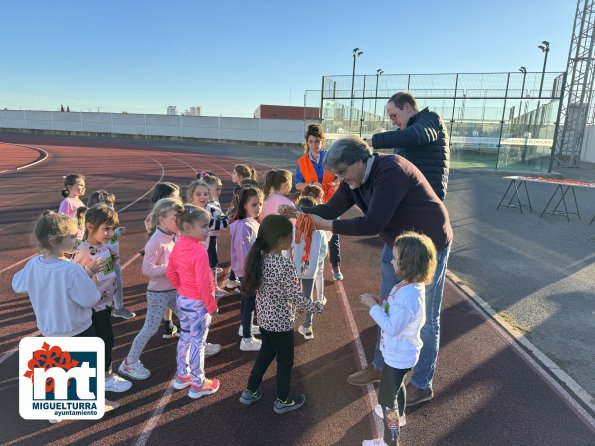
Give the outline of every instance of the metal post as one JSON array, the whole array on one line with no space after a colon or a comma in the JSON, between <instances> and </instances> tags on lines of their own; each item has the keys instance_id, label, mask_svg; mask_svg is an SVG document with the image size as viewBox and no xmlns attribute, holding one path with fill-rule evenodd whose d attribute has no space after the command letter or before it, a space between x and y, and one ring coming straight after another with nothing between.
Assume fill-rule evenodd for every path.
<instances>
[{"instance_id":1,"label":"metal post","mask_svg":"<svg viewBox=\"0 0 595 446\"><path fill-rule=\"evenodd\" d=\"M561 115L563 106L564 92L564 86L566 85L567 73L566 71L563 76L562 82L561 84L562 86L560 90L559 105L556 121L552 144L551 152L550 161L548 169L548 173L551 173L555 156L556 150L556 146L558 142L558 136L559 132Z\"/></svg>"},{"instance_id":2,"label":"metal post","mask_svg":"<svg viewBox=\"0 0 595 446\"><path fill-rule=\"evenodd\" d=\"M501 125L498 144L497 147L498 151L497 152L497 156L495 170L498 170L498 163L500 152L502 136L506 106L507 99L509 86L510 77L510 73L509 71L507 78L507 82L505 95L503 108L501 121Z\"/></svg>"},{"instance_id":3,"label":"metal post","mask_svg":"<svg viewBox=\"0 0 595 446\"><path fill-rule=\"evenodd\" d=\"M325 81L325 76L322 77L321 96L319 114L319 118L322 123L323 118L323 114L324 98L324 86L325 84L324 79Z\"/></svg>"},{"instance_id":4,"label":"metal post","mask_svg":"<svg viewBox=\"0 0 595 446\"><path fill-rule=\"evenodd\" d=\"M541 98L544 79L545 72L547 63L547 59L550 48L549 47L549 42L545 41L543 41L541 46L540 44L538 48L542 49L542 50L545 54L543 67L541 80L539 94L539 98Z\"/></svg>"},{"instance_id":5,"label":"metal post","mask_svg":"<svg viewBox=\"0 0 595 446\"><path fill-rule=\"evenodd\" d=\"M455 83L455 87L453 99L453 104L451 118L450 122L451 124L450 126L449 137L453 137L452 136L453 125L455 121L454 116L456 103L458 84L458 79L459 75L457 72ZM449 146L450 144L450 138L449 139Z\"/></svg>"},{"instance_id":6,"label":"metal post","mask_svg":"<svg viewBox=\"0 0 595 446\"><path fill-rule=\"evenodd\" d=\"M522 100L524 92L524 88L526 79L526 69L522 70L523 75L523 79L521 91L519 106L519 118L520 118L522 111Z\"/></svg>"},{"instance_id":7,"label":"metal post","mask_svg":"<svg viewBox=\"0 0 595 446\"><path fill-rule=\"evenodd\" d=\"M362 96L362 102L361 111L360 124L359 135L361 138L362 134L362 129L364 118L364 108L365 96L366 76L364 75L363 91Z\"/></svg>"}]
</instances>

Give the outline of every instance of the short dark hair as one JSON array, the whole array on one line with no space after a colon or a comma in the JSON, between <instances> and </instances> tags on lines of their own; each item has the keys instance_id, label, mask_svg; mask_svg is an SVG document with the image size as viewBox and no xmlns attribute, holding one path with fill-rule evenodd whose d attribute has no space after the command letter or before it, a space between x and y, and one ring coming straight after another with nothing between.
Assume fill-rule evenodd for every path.
<instances>
[{"instance_id":1,"label":"short dark hair","mask_svg":"<svg viewBox=\"0 0 595 446\"><path fill-rule=\"evenodd\" d=\"M390 98L388 102L392 102L396 107L402 110L406 103L410 104L415 111L419 111L418 105L416 100L414 96L410 93L406 92L400 92L395 94Z\"/></svg>"}]
</instances>

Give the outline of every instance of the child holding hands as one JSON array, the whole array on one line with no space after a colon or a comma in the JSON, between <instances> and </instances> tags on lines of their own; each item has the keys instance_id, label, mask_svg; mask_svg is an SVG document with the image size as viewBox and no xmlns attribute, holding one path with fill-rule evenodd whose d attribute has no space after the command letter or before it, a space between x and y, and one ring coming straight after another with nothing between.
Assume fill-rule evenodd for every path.
<instances>
[{"instance_id":1,"label":"child holding hands","mask_svg":"<svg viewBox=\"0 0 595 446\"><path fill-rule=\"evenodd\" d=\"M362 446L371 446L398 445L399 427L399 419L404 416L406 397L403 381L406 374L417 363L422 345L420 332L425 320L425 285L431 282L436 266L436 250L434 244L427 236L413 232L406 232L399 236L394 243L392 263L396 274L401 280L384 299L368 294L361 295L361 302L370 308L370 315L381 328L380 348L383 354L385 362L379 387L378 400L384 415L384 438L363 441Z\"/></svg>"}]
</instances>

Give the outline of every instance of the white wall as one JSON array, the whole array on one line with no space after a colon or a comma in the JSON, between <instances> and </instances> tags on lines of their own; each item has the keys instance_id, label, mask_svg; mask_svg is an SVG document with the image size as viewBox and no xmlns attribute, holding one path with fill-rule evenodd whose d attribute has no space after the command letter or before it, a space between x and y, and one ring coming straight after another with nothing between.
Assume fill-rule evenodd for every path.
<instances>
[{"instance_id":1,"label":"white wall","mask_svg":"<svg viewBox=\"0 0 595 446\"><path fill-rule=\"evenodd\" d=\"M580 160L586 162L595 163L595 125L586 125L585 132L583 138L583 144L581 149L581 153Z\"/></svg>"},{"instance_id":2,"label":"white wall","mask_svg":"<svg viewBox=\"0 0 595 446\"><path fill-rule=\"evenodd\" d=\"M107 133L154 136L198 138L216 140L302 144L307 125L317 121L214 117L173 116L163 115L123 114L84 112L64 112L0 110L0 128Z\"/></svg>"}]
</instances>

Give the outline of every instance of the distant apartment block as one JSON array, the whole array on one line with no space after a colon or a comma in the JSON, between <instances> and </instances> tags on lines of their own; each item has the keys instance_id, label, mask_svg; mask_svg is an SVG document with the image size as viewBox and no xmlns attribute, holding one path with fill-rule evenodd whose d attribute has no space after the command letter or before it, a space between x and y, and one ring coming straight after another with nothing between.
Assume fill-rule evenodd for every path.
<instances>
[{"instance_id":1,"label":"distant apartment block","mask_svg":"<svg viewBox=\"0 0 595 446\"><path fill-rule=\"evenodd\" d=\"M168 106L167 109L167 115L177 115L177 113L176 106Z\"/></svg>"},{"instance_id":2,"label":"distant apartment block","mask_svg":"<svg viewBox=\"0 0 595 446\"><path fill-rule=\"evenodd\" d=\"M261 104L254 113L254 118L271 119L312 120L316 120L319 119L319 107L288 106L274 105L265 105Z\"/></svg>"}]
</instances>

